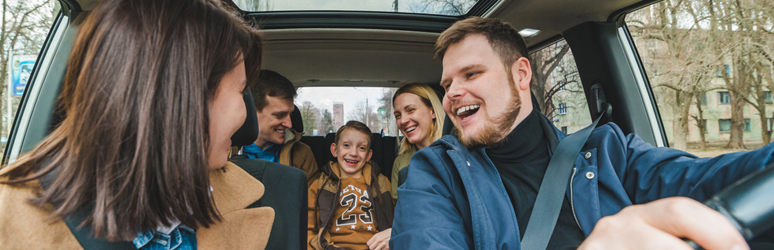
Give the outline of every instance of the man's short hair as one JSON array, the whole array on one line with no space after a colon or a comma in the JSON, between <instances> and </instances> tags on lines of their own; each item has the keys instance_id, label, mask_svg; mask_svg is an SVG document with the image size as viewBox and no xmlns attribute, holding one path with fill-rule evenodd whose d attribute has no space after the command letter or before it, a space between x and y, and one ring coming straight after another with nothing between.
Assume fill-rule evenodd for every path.
<instances>
[{"instance_id":1,"label":"man's short hair","mask_svg":"<svg viewBox=\"0 0 774 250\"><path fill-rule=\"evenodd\" d=\"M256 110L260 112L264 107L268 105L267 96L277 97L281 99L293 101L293 100L297 95L296 89L290 80L276 72L269 70L261 70L256 83L252 85L251 90L254 99Z\"/></svg>"},{"instance_id":2,"label":"man's short hair","mask_svg":"<svg viewBox=\"0 0 774 250\"><path fill-rule=\"evenodd\" d=\"M436 49L435 56L442 60L445 53L449 46L460 42L470 35L476 34L480 34L485 36L493 50L498 54L507 69L518 59L522 57L529 59L527 46L523 38L516 29L509 24L498 19L491 18L471 17L455 23L441 34L435 45Z\"/></svg>"}]
</instances>

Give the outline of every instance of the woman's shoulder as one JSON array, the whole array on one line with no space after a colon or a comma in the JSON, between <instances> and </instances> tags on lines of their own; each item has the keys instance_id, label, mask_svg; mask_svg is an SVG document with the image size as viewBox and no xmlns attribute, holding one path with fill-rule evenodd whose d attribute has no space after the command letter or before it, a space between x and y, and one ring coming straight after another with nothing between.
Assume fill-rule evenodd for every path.
<instances>
[{"instance_id":1,"label":"woman's shoulder","mask_svg":"<svg viewBox=\"0 0 774 250\"><path fill-rule=\"evenodd\" d=\"M40 208L27 202L31 199L35 197L40 190L40 186L38 180L34 180L24 184L14 185L0 184L0 225L9 230L4 230L5 233L0 234L0 247L11 249L46 249L57 245L57 249L81 249L77 241L62 220L51 218L50 214L54 209L49 203Z\"/></svg>"},{"instance_id":2,"label":"woman's shoulder","mask_svg":"<svg viewBox=\"0 0 774 250\"><path fill-rule=\"evenodd\" d=\"M395 168L397 167L399 171L401 167L402 168L408 165L411 158L417 151L413 149L412 150L408 150L408 151L398 155L395 159L393 166L393 169L397 169Z\"/></svg>"}]
</instances>

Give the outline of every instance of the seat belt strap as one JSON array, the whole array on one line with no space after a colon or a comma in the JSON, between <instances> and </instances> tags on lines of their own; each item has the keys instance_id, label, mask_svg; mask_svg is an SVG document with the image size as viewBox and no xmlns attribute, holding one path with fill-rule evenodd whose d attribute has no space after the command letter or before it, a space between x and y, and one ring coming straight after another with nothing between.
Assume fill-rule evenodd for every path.
<instances>
[{"instance_id":1,"label":"seat belt strap","mask_svg":"<svg viewBox=\"0 0 774 250\"><path fill-rule=\"evenodd\" d=\"M593 123L579 131L568 136L560 141L553 155L550 160L545 174L542 180L524 236L521 242L521 250L545 250L553 233L561 208L572 171L571 171L574 161L593 130L606 112L604 110Z\"/></svg>"}]
</instances>

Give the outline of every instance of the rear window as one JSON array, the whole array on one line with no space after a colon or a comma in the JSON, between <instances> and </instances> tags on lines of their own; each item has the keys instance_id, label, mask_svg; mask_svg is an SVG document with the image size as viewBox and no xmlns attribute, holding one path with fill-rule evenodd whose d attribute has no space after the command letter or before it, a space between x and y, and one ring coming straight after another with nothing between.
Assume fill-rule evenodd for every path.
<instances>
[{"instance_id":1,"label":"rear window","mask_svg":"<svg viewBox=\"0 0 774 250\"><path fill-rule=\"evenodd\" d=\"M311 136L324 135L328 133L335 133L340 126L351 120L356 120L368 125L372 133L380 133L384 136L397 136L398 132L392 109L392 96L398 88L384 87L300 87L298 91L298 95L295 102L301 114L304 125L304 136Z\"/></svg>"}]
</instances>

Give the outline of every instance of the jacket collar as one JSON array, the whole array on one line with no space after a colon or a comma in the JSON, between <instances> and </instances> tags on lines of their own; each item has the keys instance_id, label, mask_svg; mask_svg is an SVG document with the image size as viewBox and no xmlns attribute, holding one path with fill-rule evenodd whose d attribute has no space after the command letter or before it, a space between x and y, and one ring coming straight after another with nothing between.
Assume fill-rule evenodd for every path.
<instances>
[{"instance_id":1,"label":"jacket collar","mask_svg":"<svg viewBox=\"0 0 774 250\"><path fill-rule=\"evenodd\" d=\"M200 249L264 249L267 245L275 214L271 207L246 208L264 195L264 185L259 181L239 167L229 161L223 168L210 171L210 184L212 188L212 197L219 212L222 216L222 220L207 228L199 228L196 234L197 244Z\"/></svg>"},{"instance_id":2,"label":"jacket collar","mask_svg":"<svg viewBox=\"0 0 774 250\"><path fill-rule=\"evenodd\" d=\"M294 130L290 128L286 128L285 131L285 139L284 144L287 144L291 142L295 142L300 140L303 134L303 132L297 132Z\"/></svg>"},{"instance_id":3,"label":"jacket collar","mask_svg":"<svg viewBox=\"0 0 774 250\"><path fill-rule=\"evenodd\" d=\"M210 170L210 184L212 188L212 196L218 210L221 214L225 214L239 210L244 209L262 197L264 193L265 189L264 185L259 181L254 178L232 162L228 162L222 169Z\"/></svg>"},{"instance_id":4,"label":"jacket collar","mask_svg":"<svg viewBox=\"0 0 774 250\"><path fill-rule=\"evenodd\" d=\"M330 176L336 180L340 180L341 173L341 169L336 161L331 161L324 167L323 167L322 171L329 176ZM370 162L366 162L361 171L367 185L371 185L373 168Z\"/></svg>"}]
</instances>

